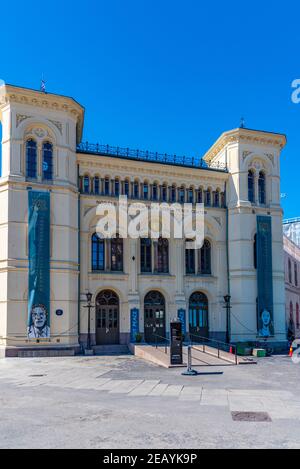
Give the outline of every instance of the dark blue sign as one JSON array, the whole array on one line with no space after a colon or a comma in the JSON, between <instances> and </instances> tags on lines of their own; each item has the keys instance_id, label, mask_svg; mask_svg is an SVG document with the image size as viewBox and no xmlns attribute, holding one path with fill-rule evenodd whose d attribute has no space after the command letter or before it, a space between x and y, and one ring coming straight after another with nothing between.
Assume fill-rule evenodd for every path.
<instances>
[{"instance_id":1,"label":"dark blue sign","mask_svg":"<svg viewBox=\"0 0 300 469\"><path fill-rule=\"evenodd\" d=\"M139 309L135 308L132 308L130 311L131 329L130 328L131 334L131 343L137 342L136 341L136 334L140 333L139 332Z\"/></svg>"},{"instance_id":2,"label":"dark blue sign","mask_svg":"<svg viewBox=\"0 0 300 469\"><path fill-rule=\"evenodd\" d=\"M178 320L181 322L182 326L182 331L183 337L186 333L186 310L181 308L181 309L178 310Z\"/></svg>"},{"instance_id":3,"label":"dark blue sign","mask_svg":"<svg viewBox=\"0 0 300 469\"><path fill-rule=\"evenodd\" d=\"M28 204L29 208L28 225L28 246L29 268L28 313L27 333L28 338L46 338L50 337L50 192L40 192L32 190L28 192Z\"/></svg>"},{"instance_id":4,"label":"dark blue sign","mask_svg":"<svg viewBox=\"0 0 300 469\"><path fill-rule=\"evenodd\" d=\"M272 234L271 217L265 216L257 216L257 274L258 296L257 311L258 335L262 337L274 336L273 309L273 280L272 257Z\"/></svg>"}]
</instances>

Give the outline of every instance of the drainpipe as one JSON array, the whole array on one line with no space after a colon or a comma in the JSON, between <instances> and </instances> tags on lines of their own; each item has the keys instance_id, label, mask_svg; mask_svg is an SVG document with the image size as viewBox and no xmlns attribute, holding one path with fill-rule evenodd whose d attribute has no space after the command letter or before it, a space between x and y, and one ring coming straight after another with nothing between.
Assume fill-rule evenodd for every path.
<instances>
[{"instance_id":1,"label":"drainpipe","mask_svg":"<svg viewBox=\"0 0 300 469\"><path fill-rule=\"evenodd\" d=\"M79 186L79 165L77 165L77 171L78 191L78 339L80 346L80 332L81 334L80 325L80 295L81 281L81 277L80 273L81 271L80 266L81 262L80 249L80 233L81 229L80 214L80 198L81 196Z\"/></svg>"}]
</instances>

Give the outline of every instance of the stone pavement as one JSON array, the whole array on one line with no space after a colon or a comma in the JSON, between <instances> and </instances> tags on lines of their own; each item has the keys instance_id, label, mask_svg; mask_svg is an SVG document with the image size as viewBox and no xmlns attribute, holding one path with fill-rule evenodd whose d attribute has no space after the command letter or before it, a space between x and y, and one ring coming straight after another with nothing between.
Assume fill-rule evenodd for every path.
<instances>
[{"instance_id":1,"label":"stone pavement","mask_svg":"<svg viewBox=\"0 0 300 469\"><path fill-rule=\"evenodd\" d=\"M221 375L212 374L211 368L201 368L206 374L193 377L181 376L182 369L164 369L132 356L122 356L14 359L0 360L0 447L91 447L112 448L141 447L145 448L208 447L300 447L300 367L285 356L259 360L257 365L249 366L214 368L213 372L220 371ZM272 422L233 422L231 412L266 412Z\"/></svg>"}]
</instances>

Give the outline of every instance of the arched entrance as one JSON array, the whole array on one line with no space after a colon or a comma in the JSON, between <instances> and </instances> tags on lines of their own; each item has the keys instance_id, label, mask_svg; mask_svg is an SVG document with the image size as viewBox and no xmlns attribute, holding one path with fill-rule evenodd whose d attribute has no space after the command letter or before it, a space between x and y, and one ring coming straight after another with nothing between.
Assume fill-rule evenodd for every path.
<instances>
[{"instance_id":1,"label":"arched entrance","mask_svg":"<svg viewBox=\"0 0 300 469\"><path fill-rule=\"evenodd\" d=\"M116 293L110 290L104 290L97 295L96 302L96 345L115 344L119 344L119 299Z\"/></svg>"},{"instance_id":2,"label":"arched entrance","mask_svg":"<svg viewBox=\"0 0 300 469\"><path fill-rule=\"evenodd\" d=\"M197 340L197 335L203 337L208 338L209 334L209 328L208 305L208 300L205 294L201 292L195 292L190 296L189 303L189 333L195 335L191 338L195 341Z\"/></svg>"},{"instance_id":3,"label":"arched entrance","mask_svg":"<svg viewBox=\"0 0 300 469\"><path fill-rule=\"evenodd\" d=\"M165 335L165 301L164 297L160 292L156 291L151 291L145 296L144 303L144 317L145 339L146 342L156 342L154 341L163 342Z\"/></svg>"}]
</instances>

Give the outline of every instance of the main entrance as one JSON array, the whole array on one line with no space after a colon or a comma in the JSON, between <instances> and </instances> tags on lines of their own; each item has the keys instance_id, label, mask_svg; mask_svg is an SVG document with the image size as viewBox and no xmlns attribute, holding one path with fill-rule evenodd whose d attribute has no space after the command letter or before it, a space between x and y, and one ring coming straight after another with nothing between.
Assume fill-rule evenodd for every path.
<instances>
[{"instance_id":1,"label":"main entrance","mask_svg":"<svg viewBox=\"0 0 300 469\"><path fill-rule=\"evenodd\" d=\"M117 295L113 291L109 290L104 290L97 295L96 302L96 345L119 344L119 299Z\"/></svg>"},{"instance_id":2,"label":"main entrance","mask_svg":"<svg viewBox=\"0 0 300 469\"><path fill-rule=\"evenodd\" d=\"M156 291L151 291L145 296L144 303L144 315L145 337L145 342L163 342L165 335L165 301L164 297L160 292Z\"/></svg>"},{"instance_id":3,"label":"main entrance","mask_svg":"<svg viewBox=\"0 0 300 469\"><path fill-rule=\"evenodd\" d=\"M192 341L197 341L197 335L200 337L208 338L209 336L208 308L208 300L205 294L201 292L195 292L190 296L189 303L189 331L192 336Z\"/></svg>"}]
</instances>

